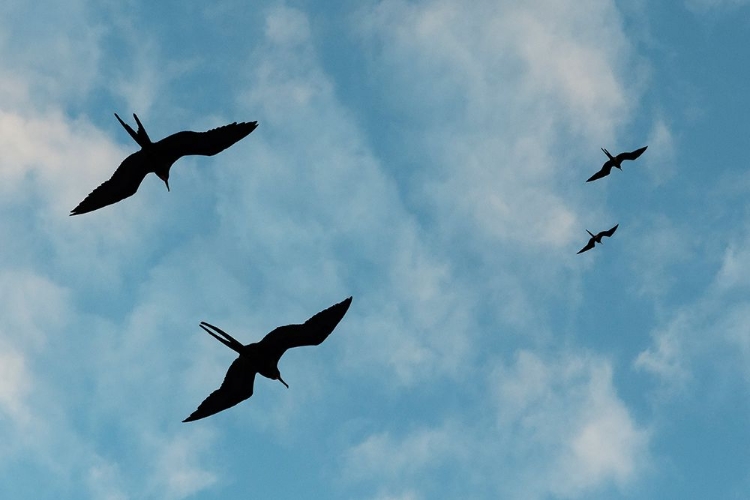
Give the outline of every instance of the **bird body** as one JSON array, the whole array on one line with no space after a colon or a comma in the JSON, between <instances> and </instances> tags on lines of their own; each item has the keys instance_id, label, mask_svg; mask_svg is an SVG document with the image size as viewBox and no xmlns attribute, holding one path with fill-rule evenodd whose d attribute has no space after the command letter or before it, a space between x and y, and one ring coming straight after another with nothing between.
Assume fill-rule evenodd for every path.
<instances>
[{"instance_id":1,"label":"bird body","mask_svg":"<svg viewBox=\"0 0 750 500\"><path fill-rule=\"evenodd\" d=\"M90 212L122 200L135 194L146 175L151 172L155 173L166 185L169 191L169 174L172 166L181 156L192 155L212 156L226 149L251 133L257 126L257 122L234 123L204 132L180 131L156 142L152 142L136 114L133 114L138 127L135 131L115 113L116 118L141 148L140 150L127 157L115 171L111 178L103 183L88 195L77 207L72 210L70 216Z\"/></svg>"},{"instance_id":2,"label":"bird body","mask_svg":"<svg viewBox=\"0 0 750 500\"><path fill-rule=\"evenodd\" d=\"M601 148L603 152L607 155L608 159L599 171L590 177L586 182L589 182L608 176L613 168L623 169L621 168L622 161L629 160L635 160L646 150L648 146L645 146L634 151L621 153L613 157L605 148Z\"/></svg>"},{"instance_id":3,"label":"bird body","mask_svg":"<svg viewBox=\"0 0 750 500\"><path fill-rule=\"evenodd\" d=\"M287 349L303 346L319 345L328 337L346 313L352 301L352 296L320 312L302 324L295 324L278 327L269 333L259 342L244 345L219 328L204 322L199 325L209 334L239 354L228 370L224 380L219 389L212 392L184 422L189 422L207 417L231 407L251 397L256 373L272 380L278 380L288 388L287 383L282 379L278 366L278 362Z\"/></svg>"},{"instance_id":4,"label":"bird body","mask_svg":"<svg viewBox=\"0 0 750 500\"><path fill-rule=\"evenodd\" d=\"M615 232L619 225L618 224L608 230L599 232L595 235L586 229L586 231L591 237L586 245L581 250L577 252L579 254L594 248L596 243L602 244L602 236L611 237Z\"/></svg>"}]
</instances>

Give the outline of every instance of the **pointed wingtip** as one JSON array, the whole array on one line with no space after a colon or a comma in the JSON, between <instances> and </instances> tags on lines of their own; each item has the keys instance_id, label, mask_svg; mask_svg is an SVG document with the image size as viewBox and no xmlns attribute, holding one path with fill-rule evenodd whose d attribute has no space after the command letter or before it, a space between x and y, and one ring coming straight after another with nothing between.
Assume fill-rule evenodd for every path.
<instances>
[{"instance_id":1,"label":"pointed wingtip","mask_svg":"<svg viewBox=\"0 0 750 500\"><path fill-rule=\"evenodd\" d=\"M203 417L196 417L197 410L192 413L186 418L181 422L185 423L195 421Z\"/></svg>"}]
</instances>

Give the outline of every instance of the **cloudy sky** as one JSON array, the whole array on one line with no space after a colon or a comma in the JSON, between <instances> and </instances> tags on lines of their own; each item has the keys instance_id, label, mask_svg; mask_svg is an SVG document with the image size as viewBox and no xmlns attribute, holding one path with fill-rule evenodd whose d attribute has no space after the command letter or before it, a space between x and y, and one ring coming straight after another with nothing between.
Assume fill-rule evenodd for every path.
<instances>
[{"instance_id":1,"label":"cloudy sky","mask_svg":"<svg viewBox=\"0 0 750 500\"><path fill-rule=\"evenodd\" d=\"M0 9L0 498L70 499L303 498L395 500L444 499L745 499L750 491L750 179L748 171L750 2L742 0L628 1L592 0L441 0L126 2L9 0ZM235 354L202 332L199 321L213 322L248 344L279 325L297 323L352 294L351 310L322 346L289 351L279 365L290 389L259 376L252 399L210 418L188 424L180 422L220 383ZM155 175L147 178L134 198L76 218L67 213L138 147L112 116L136 113L154 140L183 129L204 130L234 121L260 121L256 132L216 157L184 157L172 171L169 194ZM618 153L649 145L646 154L601 181L584 183L606 160L599 147ZM589 235L619 223L618 232L601 246L577 256Z\"/></svg>"}]
</instances>

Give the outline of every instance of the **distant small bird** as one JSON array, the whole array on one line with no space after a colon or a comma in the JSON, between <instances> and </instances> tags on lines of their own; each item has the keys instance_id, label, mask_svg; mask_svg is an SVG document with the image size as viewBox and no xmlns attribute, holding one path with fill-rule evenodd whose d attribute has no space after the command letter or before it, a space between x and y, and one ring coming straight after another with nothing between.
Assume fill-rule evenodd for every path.
<instances>
[{"instance_id":1,"label":"distant small bird","mask_svg":"<svg viewBox=\"0 0 750 500\"><path fill-rule=\"evenodd\" d=\"M627 160L635 160L646 150L648 146L646 146L631 152L623 152L614 157L605 149L601 148L603 152L607 155L609 159L603 165L601 169L587 180L586 182L590 182L604 177L609 175L613 167L622 170L621 165L622 161Z\"/></svg>"},{"instance_id":2,"label":"distant small bird","mask_svg":"<svg viewBox=\"0 0 750 500\"><path fill-rule=\"evenodd\" d=\"M115 113L116 118L141 148L123 161L109 180L103 183L93 191L75 208L71 211L70 216L90 212L122 200L135 194L147 173L152 172L164 181L169 191L169 174L171 166L181 157L187 155L197 155L212 156L226 149L251 133L258 126L257 122L234 123L204 132L183 131L171 135L157 142L152 142L137 116L133 115L138 127L136 132Z\"/></svg>"},{"instance_id":3,"label":"distant small bird","mask_svg":"<svg viewBox=\"0 0 750 500\"><path fill-rule=\"evenodd\" d=\"M587 230L587 232L591 237L588 243L576 254L579 254L594 248L596 242L602 244L602 236L611 237L615 232L619 225L618 223L617 225L610 229L606 231L602 231L595 235Z\"/></svg>"},{"instance_id":4,"label":"distant small bird","mask_svg":"<svg viewBox=\"0 0 750 500\"><path fill-rule=\"evenodd\" d=\"M278 380L288 388L288 384L282 379L277 364L286 350L295 347L321 344L335 328L347 311L353 298L349 298L318 313L303 324L296 324L279 327L267 334L260 342L243 345L221 329L202 321L201 328L225 345L237 352L239 356L230 366L220 388L211 393L184 422L190 422L210 416L235 405L251 397L256 373L273 380ZM209 327L220 335L212 332Z\"/></svg>"}]
</instances>

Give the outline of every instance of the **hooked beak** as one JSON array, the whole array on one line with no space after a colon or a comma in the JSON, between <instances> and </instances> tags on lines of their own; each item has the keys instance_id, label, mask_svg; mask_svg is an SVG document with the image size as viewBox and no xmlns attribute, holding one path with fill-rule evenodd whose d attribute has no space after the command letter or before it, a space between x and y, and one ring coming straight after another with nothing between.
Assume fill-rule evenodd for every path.
<instances>
[{"instance_id":1,"label":"hooked beak","mask_svg":"<svg viewBox=\"0 0 750 500\"><path fill-rule=\"evenodd\" d=\"M279 381L287 387L287 389L289 388L288 384L282 379L280 375L279 374L278 379Z\"/></svg>"},{"instance_id":2,"label":"hooked beak","mask_svg":"<svg viewBox=\"0 0 750 500\"><path fill-rule=\"evenodd\" d=\"M170 191L170 187L169 186L168 180L166 180L164 181L168 190L168 192Z\"/></svg>"}]
</instances>

